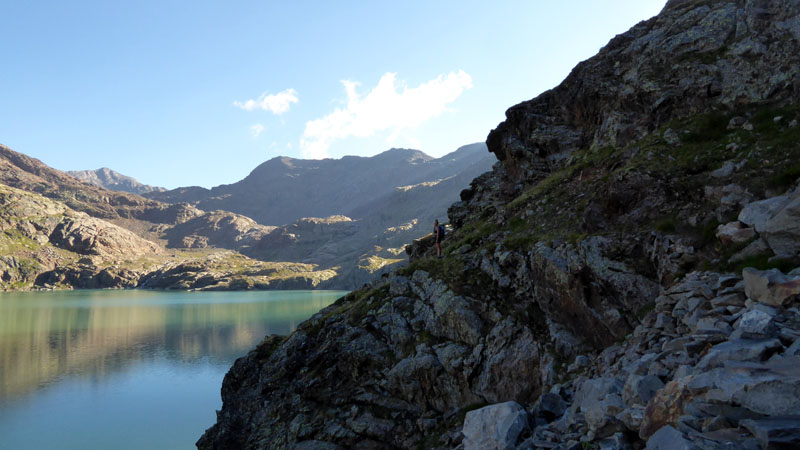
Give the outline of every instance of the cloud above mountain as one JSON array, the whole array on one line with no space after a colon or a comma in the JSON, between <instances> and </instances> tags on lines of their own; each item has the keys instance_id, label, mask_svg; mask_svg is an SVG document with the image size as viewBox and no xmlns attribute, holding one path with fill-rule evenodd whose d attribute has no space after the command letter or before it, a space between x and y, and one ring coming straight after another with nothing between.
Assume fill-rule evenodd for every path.
<instances>
[{"instance_id":1,"label":"cloud above mountain","mask_svg":"<svg viewBox=\"0 0 800 450\"><path fill-rule=\"evenodd\" d=\"M255 124L251 126L250 125L250 130L254 138L258 137L263 131L265 127L261 124Z\"/></svg>"},{"instance_id":2,"label":"cloud above mountain","mask_svg":"<svg viewBox=\"0 0 800 450\"><path fill-rule=\"evenodd\" d=\"M363 97L357 90L361 83L347 80L342 81L347 97L346 105L320 118L307 122L300 144L304 157L317 159L327 157L329 147L334 141L350 137L369 137L378 132L390 131L390 138L406 130L412 130L428 120L438 116L447 110L447 106L458 98L466 90L472 88L472 77L462 70L458 70L423 83L416 87L408 87L404 81L397 81L397 73L387 73L383 75L376 86Z\"/></svg>"},{"instance_id":3,"label":"cloud above mountain","mask_svg":"<svg viewBox=\"0 0 800 450\"><path fill-rule=\"evenodd\" d=\"M275 94L269 94L266 92L262 93L257 99L250 99L243 102L238 101L234 101L233 105L246 111L251 111L258 110L269 111L276 115L280 115L288 111L292 103L297 103L299 100L295 89L290 88Z\"/></svg>"}]
</instances>

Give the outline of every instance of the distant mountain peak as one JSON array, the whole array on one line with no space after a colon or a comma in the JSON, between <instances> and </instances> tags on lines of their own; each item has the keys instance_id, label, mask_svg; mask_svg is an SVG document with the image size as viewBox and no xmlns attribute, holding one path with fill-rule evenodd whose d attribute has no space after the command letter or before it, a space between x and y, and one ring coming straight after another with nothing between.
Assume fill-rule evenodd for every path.
<instances>
[{"instance_id":1,"label":"distant mountain peak","mask_svg":"<svg viewBox=\"0 0 800 450\"><path fill-rule=\"evenodd\" d=\"M278 226L292 223L304 217L326 217L343 214L358 220L371 215L373 210L385 207L382 203L372 203L379 199L394 195L397 187L409 192L413 190L423 195L421 187L431 187L465 173L475 176L489 169L495 160L483 143L466 145L441 158L436 158L416 149L392 148L372 156L347 156L337 159L298 159L282 156L272 158L253 169L247 177L229 185L218 186L208 190L177 190L148 194L148 198L172 203L189 202L204 210L224 209L250 217L262 224ZM449 198L419 199L426 209L432 203L448 203L440 208L443 212L451 201L458 200L458 191L468 184L469 179L449 192ZM357 215L350 214L356 210L362 211ZM364 209L371 204L371 209Z\"/></svg>"},{"instance_id":2,"label":"distant mountain peak","mask_svg":"<svg viewBox=\"0 0 800 450\"><path fill-rule=\"evenodd\" d=\"M165 188L152 186L143 184L131 177L122 174L106 167L104 167L94 170L72 171L67 171L68 174L80 180L96 186L112 190L137 194L142 194L152 192L162 192L167 190Z\"/></svg>"}]
</instances>

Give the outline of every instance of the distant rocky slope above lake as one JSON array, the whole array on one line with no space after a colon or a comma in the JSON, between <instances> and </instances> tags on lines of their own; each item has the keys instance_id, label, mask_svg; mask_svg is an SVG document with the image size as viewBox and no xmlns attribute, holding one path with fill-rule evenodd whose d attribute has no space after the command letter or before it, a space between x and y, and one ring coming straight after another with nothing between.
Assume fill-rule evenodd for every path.
<instances>
[{"instance_id":1,"label":"distant rocky slope above lake","mask_svg":"<svg viewBox=\"0 0 800 450\"><path fill-rule=\"evenodd\" d=\"M146 185L139 182L133 178L104 167L99 169L93 170L67 171L68 174L82 181L87 182L93 185L111 190L131 193L136 194L143 194L151 192L162 192L166 190L165 188Z\"/></svg>"},{"instance_id":2,"label":"distant rocky slope above lake","mask_svg":"<svg viewBox=\"0 0 800 450\"><path fill-rule=\"evenodd\" d=\"M287 337L271 336L233 365L222 386L223 407L215 423L198 442L198 448L434 448L485 449L574 448L657 449L797 448L800 444L800 373L800 221L800 69L800 1L671 0L659 15L616 37L594 57L578 65L560 86L508 110L507 119L488 135L488 147L502 162L473 180L447 212L454 229L443 243L444 258L435 258L430 237L417 240L408 249L412 263L318 313Z\"/></svg>"},{"instance_id":3,"label":"distant rocky slope above lake","mask_svg":"<svg viewBox=\"0 0 800 450\"><path fill-rule=\"evenodd\" d=\"M339 214L359 219L364 215L353 213L367 205L392 195L397 187L441 181L457 176L472 178L490 169L495 160L487 151L484 143L465 146L438 159L416 150L392 149L371 157L346 156L340 159L303 160L286 157L274 158L258 166L245 178L238 182L209 189L190 187L146 194L148 198L171 203L187 202L203 210L227 210L249 217L264 225L280 226L292 223L304 217L326 217ZM431 196L421 207L434 203L443 214L447 206L438 200L437 196ZM447 196L436 192L448 205L455 195ZM453 194L467 184L463 183Z\"/></svg>"},{"instance_id":4,"label":"distant rocky slope above lake","mask_svg":"<svg viewBox=\"0 0 800 450\"><path fill-rule=\"evenodd\" d=\"M112 191L81 182L34 159L0 145L0 290L34 289L146 287L169 289L246 289L313 288L337 276L335 269L321 269L317 265L278 261L262 262L229 250L244 250L274 229L256 224L253 220L225 211L204 212L187 204L171 205L146 199L133 194Z\"/></svg>"},{"instance_id":5,"label":"distant rocky slope above lake","mask_svg":"<svg viewBox=\"0 0 800 450\"><path fill-rule=\"evenodd\" d=\"M227 232L211 232L218 228L214 213L195 218L166 232L170 245L178 247L200 248L223 245L255 258L267 261L293 261L318 265L322 268L336 268L338 275L325 283L325 287L356 288L388 271L391 267L406 261L403 249L407 241L431 231L434 219L444 220L447 208L474 177L489 170L496 160L483 143L464 146L449 154L437 159L415 150L393 149L372 157L345 157L335 160L300 160L284 157L271 159L258 167L246 178L236 183L208 189L193 187L146 194L150 198L171 202L189 202L191 206L208 211L216 209L235 212L237 217L226 217ZM244 224L250 218L259 223Z\"/></svg>"}]
</instances>

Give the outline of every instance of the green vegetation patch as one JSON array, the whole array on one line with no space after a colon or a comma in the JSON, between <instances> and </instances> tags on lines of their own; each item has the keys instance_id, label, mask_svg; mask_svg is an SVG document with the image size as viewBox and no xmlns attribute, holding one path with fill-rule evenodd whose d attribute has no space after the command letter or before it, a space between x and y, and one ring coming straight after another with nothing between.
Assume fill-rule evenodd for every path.
<instances>
[{"instance_id":1,"label":"green vegetation patch","mask_svg":"<svg viewBox=\"0 0 800 450\"><path fill-rule=\"evenodd\" d=\"M778 269L784 273L787 273L797 267L797 264L792 261L787 259L773 258L771 252L767 252L747 258L737 262L729 262L721 264L714 268L720 271L727 272L740 273L744 268L751 267L760 270Z\"/></svg>"},{"instance_id":2,"label":"green vegetation patch","mask_svg":"<svg viewBox=\"0 0 800 450\"><path fill-rule=\"evenodd\" d=\"M450 255L465 245L468 245L474 249L480 247L486 238L501 229L500 225L490 222L486 219L482 219L474 222L469 222L449 236L446 237L442 244L444 255Z\"/></svg>"}]
</instances>

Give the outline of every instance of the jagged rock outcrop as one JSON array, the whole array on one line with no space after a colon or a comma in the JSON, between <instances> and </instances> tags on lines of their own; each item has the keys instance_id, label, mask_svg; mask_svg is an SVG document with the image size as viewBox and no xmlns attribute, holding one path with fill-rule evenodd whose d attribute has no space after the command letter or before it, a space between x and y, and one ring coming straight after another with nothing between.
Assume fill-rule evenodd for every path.
<instances>
[{"instance_id":1,"label":"jagged rock outcrop","mask_svg":"<svg viewBox=\"0 0 800 450\"><path fill-rule=\"evenodd\" d=\"M312 318L287 338L271 337L235 363L222 386L223 404L217 423L198 441L198 448L468 448L491 441L500 448L701 448L791 448L800 436L795 401L777 399L778 393L797 390L798 310L794 207L789 207L800 177L798 77L800 1L670 1L660 15L613 39L597 56L580 64L561 86L509 110L506 121L489 135L488 147L502 162L474 180L448 212L453 230L443 242L443 258L434 257L430 239L419 239L408 250L413 262L366 289L354 292ZM498 423L485 422L494 414L474 412L466 429L465 416L487 403L495 413L511 400L522 407L496 415ZM780 216L778 229L768 231L761 225Z\"/></svg>"},{"instance_id":2,"label":"jagged rock outcrop","mask_svg":"<svg viewBox=\"0 0 800 450\"><path fill-rule=\"evenodd\" d=\"M659 15L641 23L610 41L596 56L578 64L560 85L534 99L512 107L506 113L507 119L491 132L486 142L489 148L505 166L509 192L518 192L520 188L563 164L575 150L608 146L623 147L645 136L673 119L712 110L731 110L752 102L793 103L800 98L800 57L797 51L800 29L797 21L800 5L794 1L762 0L705 2L670 0Z\"/></svg>"}]
</instances>

